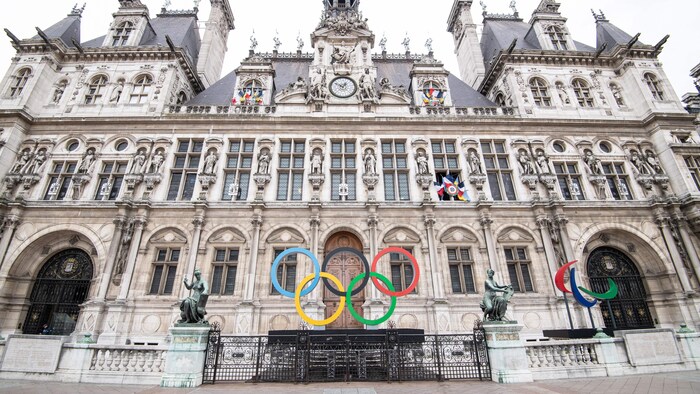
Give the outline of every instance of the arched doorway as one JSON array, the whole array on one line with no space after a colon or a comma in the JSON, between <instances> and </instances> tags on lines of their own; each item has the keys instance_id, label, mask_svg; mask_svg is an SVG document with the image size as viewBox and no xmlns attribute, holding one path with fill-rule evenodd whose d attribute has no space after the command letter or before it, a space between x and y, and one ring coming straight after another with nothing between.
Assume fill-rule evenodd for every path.
<instances>
[{"instance_id":1,"label":"arched doorway","mask_svg":"<svg viewBox=\"0 0 700 394\"><path fill-rule=\"evenodd\" d=\"M25 322L23 332L27 334L37 334L68 335L74 331L80 310L80 305L85 302L88 294L93 273L93 266L90 257L80 249L69 249L60 252L51 257L40 270L33 287L30 299L31 304Z\"/></svg>"},{"instance_id":2,"label":"arched doorway","mask_svg":"<svg viewBox=\"0 0 700 394\"><path fill-rule=\"evenodd\" d=\"M352 254L342 252L333 256L326 269L326 271L340 279L344 286L348 286L353 278L364 271L362 263L358 257ZM324 252L324 256L336 249L343 247L349 247L362 251L362 243L354 234L347 232L340 232L331 236L325 244ZM347 308L338 319L326 327L328 329L352 329L363 328L362 324L355 320L349 312ZM324 303L326 306L326 317L333 315L337 310L340 298L324 287ZM365 291L363 290L352 297L352 304L358 314L363 315L362 306L365 300Z\"/></svg>"},{"instance_id":3,"label":"arched doorway","mask_svg":"<svg viewBox=\"0 0 700 394\"><path fill-rule=\"evenodd\" d=\"M608 247L602 247L595 250L589 255L587 267L592 292L603 293L609 290L608 278L612 278L618 286L619 290L617 297L612 300L600 302L601 310L606 328L629 329L652 328L654 324L646 300L647 296L640 273L631 259L619 250Z\"/></svg>"}]
</instances>

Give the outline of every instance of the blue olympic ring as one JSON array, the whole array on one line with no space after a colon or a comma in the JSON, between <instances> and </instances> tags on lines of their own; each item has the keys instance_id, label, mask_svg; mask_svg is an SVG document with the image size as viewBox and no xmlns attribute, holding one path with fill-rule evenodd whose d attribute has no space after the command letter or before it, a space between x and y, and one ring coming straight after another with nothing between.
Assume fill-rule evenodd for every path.
<instances>
[{"instance_id":1,"label":"blue olympic ring","mask_svg":"<svg viewBox=\"0 0 700 394\"><path fill-rule=\"evenodd\" d=\"M295 298L295 294L282 288L278 281L276 273L281 260L286 256L293 253L299 253L305 255L310 258L314 266L314 279L306 289L302 291L300 295L302 296L309 295L317 285L321 278L321 267L315 255L309 250L301 248L291 248L285 250L277 256L272 265L271 272L272 285L280 294L286 297L294 299Z\"/></svg>"}]
</instances>

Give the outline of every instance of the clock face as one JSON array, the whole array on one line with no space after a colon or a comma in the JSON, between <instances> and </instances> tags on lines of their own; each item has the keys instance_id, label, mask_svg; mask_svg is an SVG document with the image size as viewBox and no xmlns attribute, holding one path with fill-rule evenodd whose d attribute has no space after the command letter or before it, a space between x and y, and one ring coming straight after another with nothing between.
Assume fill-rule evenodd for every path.
<instances>
[{"instance_id":1,"label":"clock face","mask_svg":"<svg viewBox=\"0 0 700 394\"><path fill-rule=\"evenodd\" d=\"M330 92L335 96L341 98L346 98L350 97L356 93L357 86L354 80L350 78L346 77L338 77L331 81L330 88Z\"/></svg>"}]
</instances>

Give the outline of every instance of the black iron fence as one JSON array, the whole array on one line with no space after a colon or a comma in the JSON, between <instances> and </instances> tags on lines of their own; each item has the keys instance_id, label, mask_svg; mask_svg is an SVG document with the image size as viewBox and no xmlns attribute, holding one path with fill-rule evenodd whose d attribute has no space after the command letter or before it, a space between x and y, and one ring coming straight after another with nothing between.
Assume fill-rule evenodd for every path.
<instances>
[{"instance_id":1,"label":"black iron fence","mask_svg":"<svg viewBox=\"0 0 700 394\"><path fill-rule=\"evenodd\" d=\"M309 331L299 331L292 335L242 336L223 336L215 327L210 333L204 369L204 383L240 381L249 382L313 382L336 381L416 381L456 379L468 379L491 380L491 374L484 332L480 328L470 334L456 335L420 335L402 333L398 330L388 330L376 333L369 332L351 333L315 332L311 336Z\"/></svg>"}]
</instances>

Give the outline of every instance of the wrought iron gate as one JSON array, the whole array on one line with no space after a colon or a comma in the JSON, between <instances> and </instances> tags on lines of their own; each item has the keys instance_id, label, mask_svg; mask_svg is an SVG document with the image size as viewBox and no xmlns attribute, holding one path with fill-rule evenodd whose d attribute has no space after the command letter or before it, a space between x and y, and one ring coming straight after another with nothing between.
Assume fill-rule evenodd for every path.
<instances>
[{"instance_id":1,"label":"wrought iron gate","mask_svg":"<svg viewBox=\"0 0 700 394\"><path fill-rule=\"evenodd\" d=\"M322 334L309 335L309 331L298 331L296 335L279 336L222 336L217 326L210 333L204 368L204 383L239 381L252 382L287 382L360 381L404 381L460 379L491 380L491 374L485 338L484 329L476 329L473 334L453 335L429 335L401 334L397 329L377 333L335 334L331 331Z\"/></svg>"}]
</instances>

